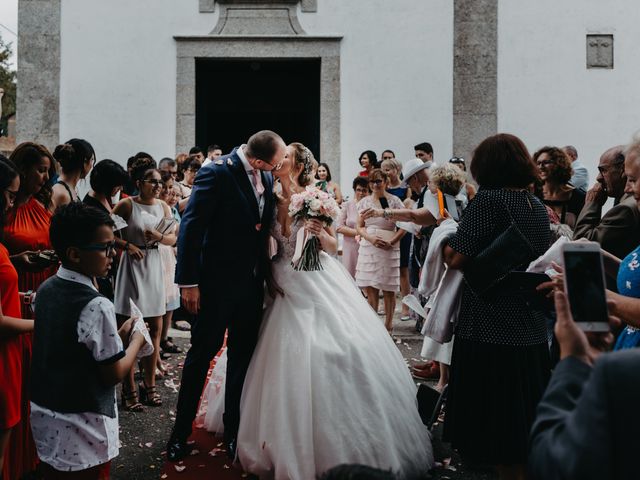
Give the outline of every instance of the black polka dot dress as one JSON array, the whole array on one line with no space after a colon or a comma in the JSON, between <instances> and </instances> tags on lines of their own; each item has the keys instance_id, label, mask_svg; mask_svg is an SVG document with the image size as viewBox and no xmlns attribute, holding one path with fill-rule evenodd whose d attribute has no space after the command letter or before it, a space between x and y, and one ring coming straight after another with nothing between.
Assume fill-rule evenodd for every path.
<instances>
[{"instance_id":1,"label":"black polka dot dress","mask_svg":"<svg viewBox=\"0 0 640 480\"><path fill-rule=\"evenodd\" d=\"M444 435L467 461L484 464L513 464L526 463L529 430L533 421L536 407L547 384L550 372L549 354L543 313L533 309L522 296L502 296L490 301L477 297L465 283L463 291L453 351ZM470 258L469 262L510 226L511 217L531 243L538 256L543 254L549 246L550 237L549 220L545 208L537 198L525 191L503 189L493 190L481 189L467 209L456 234L448 243L454 250Z\"/></svg>"}]
</instances>

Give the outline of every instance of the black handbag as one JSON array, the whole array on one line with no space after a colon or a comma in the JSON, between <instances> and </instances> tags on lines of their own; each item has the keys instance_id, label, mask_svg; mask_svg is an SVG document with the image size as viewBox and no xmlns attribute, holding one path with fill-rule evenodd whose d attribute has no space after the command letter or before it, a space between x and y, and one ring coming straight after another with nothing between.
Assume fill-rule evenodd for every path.
<instances>
[{"instance_id":1,"label":"black handbag","mask_svg":"<svg viewBox=\"0 0 640 480\"><path fill-rule=\"evenodd\" d=\"M464 269L464 280L469 287L477 296L487 298L494 297L499 291L500 283L508 277L509 273L526 265L537 256L536 252L526 236L521 232L510 213L507 205L503 201L504 211L508 217L510 226L501 233L483 250L477 256L470 260L468 264Z\"/></svg>"}]
</instances>

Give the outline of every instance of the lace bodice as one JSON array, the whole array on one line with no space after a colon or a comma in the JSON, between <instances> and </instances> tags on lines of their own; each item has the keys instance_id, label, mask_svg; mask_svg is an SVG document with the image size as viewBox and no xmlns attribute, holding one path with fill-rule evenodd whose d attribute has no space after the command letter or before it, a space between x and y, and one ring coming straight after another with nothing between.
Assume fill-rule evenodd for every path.
<instances>
[{"instance_id":1,"label":"lace bodice","mask_svg":"<svg viewBox=\"0 0 640 480\"><path fill-rule=\"evenodd\" d=\"M278 221L274 219L271 234L275 240L277 245L277 253L273 260L276 261L283 259L290 261L293 257L296 245L296 238L298 231L302 228L304 224L302 221L294 220L290 226L291 230L289 237L285 237L282 232L282 226Z\"/></svg>"}]
</instances>

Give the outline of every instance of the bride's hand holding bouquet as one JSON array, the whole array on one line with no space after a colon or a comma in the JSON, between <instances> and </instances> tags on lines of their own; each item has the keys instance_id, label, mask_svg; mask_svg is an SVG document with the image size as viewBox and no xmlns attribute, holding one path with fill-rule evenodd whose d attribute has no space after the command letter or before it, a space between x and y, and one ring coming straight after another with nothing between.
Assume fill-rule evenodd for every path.
<instances>
[{"instance_id":1,"label":"bride's hand holding bouquet","mask_svg":"<svg viewBox=\"0 0 640 480\"><path fill-rule=\"evenodd\" d=\"M302 192L292 195L288 214L295 219L305 221L305 228L299 230L296 243L296 250L292 260L292 264L295 270L308 271L321 270L322 266L320 262L319 250L321 246L320 238L329 234L325 231L325 227L329 227L337 217L339 212L339 206L333 197L315 187L308 187Z\"/></svg>"}]
</instances>

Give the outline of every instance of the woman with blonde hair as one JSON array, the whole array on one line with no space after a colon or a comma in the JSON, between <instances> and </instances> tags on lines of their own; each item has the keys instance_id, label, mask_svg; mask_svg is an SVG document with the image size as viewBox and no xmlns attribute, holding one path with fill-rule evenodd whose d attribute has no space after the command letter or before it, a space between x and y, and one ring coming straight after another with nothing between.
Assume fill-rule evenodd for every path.
<instances>
[{"instance_id":1,"label":"woman with blonde hair","mask_svg":"<svg viewBox=\"0 0 640 480\"><path fill-rule=\"evenodd\" d=\"M387 187L387 192L399 198L405 206L409 207L412 203L411 198L411 189L403 184L399 177L403 167L395 158L383 160L381 164L381 169L389 176L389 183ZM404 235L400 242L400 289L401 299L410 293L409 272L409 258L412 239L411 235ZM402 303L402 307L400 320L405 321L410 321L409 310L406 304Z\"/></svg>"}]
</instances>

